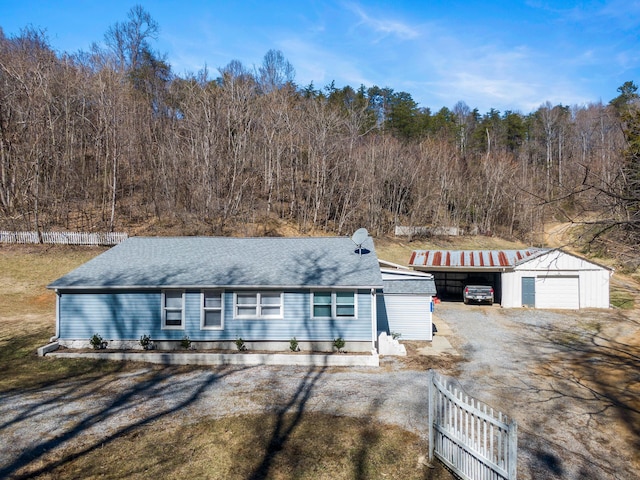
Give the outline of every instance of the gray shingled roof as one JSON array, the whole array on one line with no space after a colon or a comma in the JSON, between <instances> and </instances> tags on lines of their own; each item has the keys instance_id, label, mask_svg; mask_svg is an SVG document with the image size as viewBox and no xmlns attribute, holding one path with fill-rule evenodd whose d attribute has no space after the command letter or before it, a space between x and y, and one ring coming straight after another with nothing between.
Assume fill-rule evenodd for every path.
<instances>
[{"instance_id":1,"label":"gray shingled roof","mask_svg":"<svg viewBox=\"0 0 640 480\"><path fill-rule=\"evenodd\" d=\"M51 283L47 288L58 289L102 288L209 287L357 287L382 287L382 279L372 239L368 238L363 247L368 253L359 255L353 242L347 237L286 238L158 237L132 237Z\"/></svg>"},{"instance_id":2,"label":"gray shingled roof","mask_svg":"<svg viewBox=\"0 0 640 480\"><path fill-rule=\"evenodd\" d=\"M387 280L383 280L383 292L386 294L417 294L436 295L437 293L434 278L425 278L423 279L407 279Z\"/></svg>"}]
</instances>

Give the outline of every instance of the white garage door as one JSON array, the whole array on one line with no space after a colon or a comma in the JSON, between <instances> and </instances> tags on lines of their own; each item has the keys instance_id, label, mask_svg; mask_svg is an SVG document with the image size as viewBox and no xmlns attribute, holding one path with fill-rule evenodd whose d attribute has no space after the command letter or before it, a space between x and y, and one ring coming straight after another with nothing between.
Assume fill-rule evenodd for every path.
<instances>
[{"instance_id":1,"label":"white garage door","mask_svg":"<svg viewBox=\"0 0 640 480\"><path fill-rule=\"evenodd\" d=\"M579 277L575 276L547 276L536 278L535 291L535 304L536 308L575 309L579 309Z\"/></svg>"}]
</instances>

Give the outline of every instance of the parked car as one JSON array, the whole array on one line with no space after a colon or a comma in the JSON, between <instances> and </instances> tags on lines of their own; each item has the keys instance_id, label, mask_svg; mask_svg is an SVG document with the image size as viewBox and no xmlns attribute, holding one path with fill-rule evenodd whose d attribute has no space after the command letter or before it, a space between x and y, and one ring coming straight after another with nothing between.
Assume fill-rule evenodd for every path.
<instances>
[{"instance_id":1,"label":"parked car","mask_svg":"<svg viewBox=\"0 0 640 480\"><path fill-rule=\"evenodd\" d=\"M470 302L485 303L492 305L494 301L494 288L490 285L486 285L482 284L478 285L474 284L473 285L469 284L464 287L463 292L463 299L465 304L469 304Z\"/></svg>"}]
</instances>

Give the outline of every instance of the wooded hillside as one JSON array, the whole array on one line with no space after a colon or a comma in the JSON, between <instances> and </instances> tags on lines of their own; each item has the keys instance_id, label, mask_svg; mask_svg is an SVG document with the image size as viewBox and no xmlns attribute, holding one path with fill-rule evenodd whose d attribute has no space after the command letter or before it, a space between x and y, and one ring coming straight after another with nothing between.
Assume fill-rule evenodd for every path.
<instances>
[{"instance_id":1,"label":"wooded hillside","mask_svg":"<svg viewBox=\"0 0 640 480\"><path fill-rule=\"evenodd\" d=\"M141 7L134 7L125 22L114 25L91 51L73 54L52 51L44 34L30 27L11 39L0 33L0 229L144 230L162 233L163 226L179 226L183 234L226 234L243 224L263 226L266 233L271 222L285 221L303 232L318 231L346 234L364 226L377 235L391 232L396 224L455 226L534 242L545 220L589 221L589 240L605 232L633 245L638 243L640 116L635 85L628 81L611 103L574 107L546 104L531 113L489 111L483 115L462 102L435 112L419 107L408 94L385 87L296 86L293 68L280 51L268 50L261 66L249 68L234 60L214 73L206 69L193 75L175 76L165 58L151 48L159 28Z\"/></svg>"}]
</instances>

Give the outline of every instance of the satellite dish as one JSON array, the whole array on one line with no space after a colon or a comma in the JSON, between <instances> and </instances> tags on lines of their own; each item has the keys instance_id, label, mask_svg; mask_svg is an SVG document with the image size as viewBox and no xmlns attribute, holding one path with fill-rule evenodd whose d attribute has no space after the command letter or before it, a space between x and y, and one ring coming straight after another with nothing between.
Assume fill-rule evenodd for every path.
<instances>
[{"instance_id":1,"label":"satellite dish","mask_svg":"<svg viewBox=\"0 0 640 480\"><path fill-rule=\"evenodd\" d=\"M369 236L368 232L366 228L360 228L353 234L351 238L353 242L358 246L357 250L360 255L362 255L362 244L367 240Z\"/></svg>"}]
</instances>

